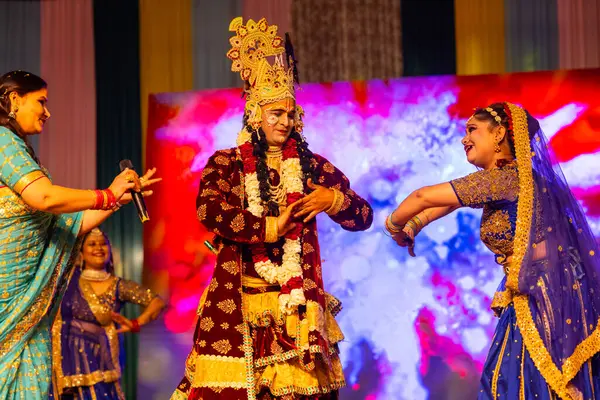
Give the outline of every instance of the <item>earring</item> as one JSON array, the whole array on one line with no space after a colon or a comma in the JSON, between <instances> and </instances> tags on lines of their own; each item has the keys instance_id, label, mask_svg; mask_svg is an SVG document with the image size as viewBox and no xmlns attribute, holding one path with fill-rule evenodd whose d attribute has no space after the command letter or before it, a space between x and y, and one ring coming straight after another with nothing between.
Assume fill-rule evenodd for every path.
<instances>
[{"instance_id":1,"label":"earring","mask_svg":"<svg viewBox=\"0 0 600 400\"><path fill-rule=\"evenodd\" d=\"M496 153L500 153L501 151L500 147L498 143L496 143L495 146L495 150L494 150Z\"/></svg>"},{"instance_id":2,"label":"earring","mask_svg":"<svg viewBox=\"0 0 600 400\"><path fill-rule=\"evenodd\" d=\"M15 107L15 109L10 111L10 113L8 115L9 118L12 119L16 119L16 112L18 112L18 107Z\"/></svg>"}]
</instances>

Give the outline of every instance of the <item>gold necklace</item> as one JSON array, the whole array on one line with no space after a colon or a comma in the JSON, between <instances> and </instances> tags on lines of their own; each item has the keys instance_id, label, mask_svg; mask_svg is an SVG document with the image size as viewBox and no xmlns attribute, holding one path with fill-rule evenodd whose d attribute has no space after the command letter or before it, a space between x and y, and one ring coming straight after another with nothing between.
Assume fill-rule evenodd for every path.
<instances>
[{"instance_id":1,"label":"gold necklace","mask_svg":"<svg viewBox=\"0 0 600 400\"><path fill-rule=\"evenodd\" d=\"M267 150L267 154L272 154L281 156L282 154L282 148L277 146L269 146L269 148Z\"/></svg>"},{"instance_id":2,"label":"gold necklace","mask_svg":"<svg viewBox=\"0 0 600 400\"><path fill-rule=\"evenodd\" d=\"M282 157L282 149L279 147L274 146L270 146L268 150L266 152L267 162L267 166L280 172L281 161Z\"/></svg>"},{"instance_id":3,"label":"gold necklace","mask_svg":"<svg viewBox=\"0 0 600 400\"><path fill-rule=\"evenodd\" d=\"M269 179L270 193L271 197L280 205L280 208L286 206L286 192L283 180L281 174L282 148L275 146L270 146L266 153L267 159L267 166L272 169L276 170L280 175L279 184L275 186L271 184Z\"/></svg>"}]
</instances>

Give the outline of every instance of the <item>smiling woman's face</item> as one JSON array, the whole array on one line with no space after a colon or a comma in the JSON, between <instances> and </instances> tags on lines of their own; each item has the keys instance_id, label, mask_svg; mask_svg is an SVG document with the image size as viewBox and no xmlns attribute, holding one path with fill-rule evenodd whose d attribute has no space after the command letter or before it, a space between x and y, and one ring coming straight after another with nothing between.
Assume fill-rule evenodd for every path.
<instances>
[{"instance_id":1,"label":"smiling woman's face","mask_svg":"<svg viewBox=\"0 0 600 400\"><path fill-rule=\"evenodd\" d=\"M467 121L466 128L466 133L461 142L463 144L468 162L480 168L487 169L494 165L495 159L495 149L496 143L492 127L488 121L480 121L474 117Z\"/></svg>"},{"instance_id":2,"label":"smiling woman's face","mask_svg":"<svg viewBox=\"0 0 600 400\"><path fill-rule=\"evenodd\" d=\"M82 246L82 253L85 269L104 270L110 259L110 246L103 234L89 234Z\"/></svg>"},{"instance_id":3,"label":"smiling woman's face","mask_svg":"<svg viewBox=\"0 0 600 400\"><path fill-rule=\"evenodd\" d=\"M33 135L41 133L46 122L50 117L50 113L47 108L47 89L45 88L38 91L28 93L21 97L14 92L11 95L11 100L17 110L19 111L15 112L15 118L20 127L22 133L26 135Z\"/></svg>"}]
</instances>

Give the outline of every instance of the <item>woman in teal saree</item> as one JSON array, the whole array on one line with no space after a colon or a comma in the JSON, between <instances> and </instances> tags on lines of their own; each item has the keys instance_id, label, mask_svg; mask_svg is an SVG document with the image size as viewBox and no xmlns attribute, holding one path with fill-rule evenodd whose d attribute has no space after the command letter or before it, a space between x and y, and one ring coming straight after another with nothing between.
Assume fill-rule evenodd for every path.
<instances>
[{"instance_id":1,"label":"woman in teal saree","mask_svg":"<svg viewBox=\"0 0 600 400\"><path fill-rule=\"evenodd\" d=\"M131 200L129 189L143 191L146 195L151 194L146 188L160 179L151 179L156 170L150 170L141 179L131 170L126 170L117 176L107 190L77 190L53 185L46 171L40 165L33 150L26 142L27 135L39 134L50 115L46 106L47 98L46 83L39 77L23 71L15 71L0 76L0 399L47 399L51 375L51 356L49 330L57 305L68 280L73 258L77 253L78 238L100 224L121 206Z\"/></svg>"}]
</instances>

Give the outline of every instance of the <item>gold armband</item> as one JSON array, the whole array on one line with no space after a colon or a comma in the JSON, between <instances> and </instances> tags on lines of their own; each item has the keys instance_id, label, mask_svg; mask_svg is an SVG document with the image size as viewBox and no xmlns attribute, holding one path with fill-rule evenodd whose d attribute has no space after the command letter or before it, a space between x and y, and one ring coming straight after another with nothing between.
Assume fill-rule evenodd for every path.
<instances>
[{"instance_id":1,"label":"gold armband","mask_svg":"<svg viewBox=\"0 0 600 400\"><path fill-rule=\"evenodd\" d=\"M21 195L26 188L32 183L46 176L41 170L37 170L27 174L18 180L13 189L17 194Z\"/></svg>"}]
</instances>

